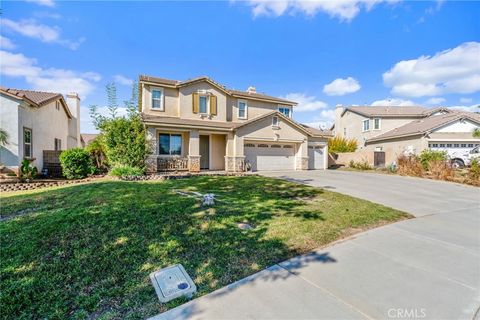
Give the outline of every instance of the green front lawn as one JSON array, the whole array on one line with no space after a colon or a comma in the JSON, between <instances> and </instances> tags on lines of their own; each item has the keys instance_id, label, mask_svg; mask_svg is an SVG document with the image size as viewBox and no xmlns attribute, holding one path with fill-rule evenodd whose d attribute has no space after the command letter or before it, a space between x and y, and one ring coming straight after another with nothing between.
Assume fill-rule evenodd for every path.
<instances>
[{"instance_id":1,"label":"green front lawn","mask_svg":"<svg viewBox=\"0 0 480 320\"><path fill-rule=\"evenodd\" d=\"M177 301L161 306L149 281L149 272L180 262L196 283L199 295L205 294L288 258L311 250L358 231L378 225L406 218L406 214L386 207L336 193L284 181L261 177L244 177L204 177L158 182L132 182L106 181L13 195L3 194L0 199L2 216L12 217L0 223L0 317L7 319L47 318L52 319L75 318L99 318L103 319L144 318L164 311L181 303ZM215 193L219 200L213 208L202 208L198 199L177 194L176 190ZM241 231L236 224L246 221L255 228Z\"/></svg>"}]
</instances>

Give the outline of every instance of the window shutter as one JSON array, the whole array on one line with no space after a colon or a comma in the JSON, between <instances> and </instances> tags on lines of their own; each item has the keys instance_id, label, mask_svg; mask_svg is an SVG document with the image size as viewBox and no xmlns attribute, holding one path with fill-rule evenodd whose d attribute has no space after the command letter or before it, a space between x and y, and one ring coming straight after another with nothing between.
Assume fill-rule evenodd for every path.
<instances>
[{"instance_id":1,"label":"window shutter","mask_svg":"<svg viewBox=\"0 0 480 320\"><path fill-rule=\"evenodd\" d=\"M217 97L215 95L211 95L210 98L210 114L213 115L217 115Z\"/></svg>"},{"instance_id":2,"label":"window shutter","mask_svg":"<svg viewBox=\"0 0 480 320\"><path fill-rule=\"evenodd\" d=\"M192 109L193 113L198 113L199 111L199 97L198 93L193 93L192 96Z\"/></svg>"}]
</instances>

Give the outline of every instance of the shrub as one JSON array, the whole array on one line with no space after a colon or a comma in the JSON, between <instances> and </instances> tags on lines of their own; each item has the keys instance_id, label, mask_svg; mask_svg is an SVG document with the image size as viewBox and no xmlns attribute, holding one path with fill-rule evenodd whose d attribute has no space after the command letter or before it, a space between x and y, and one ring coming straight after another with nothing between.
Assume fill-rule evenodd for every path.
<instances>
[{"instance_id":1,"label":"shrub","mask_svg":"<svg viewBox=\"0 0 480 320\"><path fill-rule=\"evenodd\" d=\"M430 170L430 163L437 162L441 161L446 162L447 158L447 154L446 151L439 151L427 149L424 149L420 154L419 158L424 170ZM435 165L438 167L438 164Z\"/></svg>"},{"instance_id":2,"label":"shrub","mask_svg":"<svg viewBox=\"0 0 480 320\"><path fill-rule=\"evenodd\" d=\"M452 180L455 176L454 170L453 169L449 163L444 160L430 160L432 161L428 162L429 172L432 178L442 180Z\"/></svg>"},{"instance_id":3,"label":"shrub","mask_svg":"<svg viewBox=\"0 0 480 320\"><path fill-rule=\"evenodd\" d=\"M93 173L95 169L92 164L92 161L89 153L85 150L81 148L74 148L67 150L63 151L60 155L60 162L62 167L63 175L68 179L79 179L84 178L88 175Z\"/></svg>"},{"instance_id":4,"label":"shrub","mask_svg":"<svg viewBox=\"0 0 480 320\"><path fill-rule=\"evenodd\" d=\"M349 167L361 170L371 170L372 168L366 159L361 160L363 161L356 162L352 160L349 163Z\"/></svg>"},{"instance_id":5,"label":"shrub","mask_svg":"<svg viewBox=\"0 0 480 320\"><path fill-rule=\"evenodd\" d=\"M31 164L31 160L25 159L24 159L21 164L20 171L20 178L23 180L29 179L28 180L32 179L37 176L38 172L38 171L37 167L29 165Z\"/></svg>"},{"instance_id":6,"label":"shrub","mask_svg":"<svg viewBox=\"0 0 480 320\"><path fill-rule=\"evenodd\" d=\"M357 148L357 141L354 139L348 139L338 136L335 137L328 140L328 144L329 152L338 153L350 152L354 152Z\"/></svg>"},{"instance_id":7,"label":"shrub","mask_svg":"<svg viewBox=\"0 0 480 320\"><path fill-rule=\"evenodd\" d=\"M480 164L478 159L476 158L474 158L471 162L470 167L468 171L468 177L470 180L480 182Z\"/></svg>"},{"instance_id":8,"label":"shrub","mask_svg":"<svg viewBox=\"0 0 480 320\"><path fill-rule=\"evenodd\" d=\"M401 175L405 175L421 177L424 173L424 168L421 163L418 157L414 155L401 155L397 160L398 168L397 172Z\"/></svg>"},{"instance_id":9,"label":"shrub","mask_svg":"<svg viewBox=\"0 0 480 320\"><path fill-rule=\"evenodd\" d=\"M121 177L124 176L140 176L144 174L144 170L142 168L129 166L117 166L112 168L109 174L113 176Z\"/></svg>"}]
</instances>

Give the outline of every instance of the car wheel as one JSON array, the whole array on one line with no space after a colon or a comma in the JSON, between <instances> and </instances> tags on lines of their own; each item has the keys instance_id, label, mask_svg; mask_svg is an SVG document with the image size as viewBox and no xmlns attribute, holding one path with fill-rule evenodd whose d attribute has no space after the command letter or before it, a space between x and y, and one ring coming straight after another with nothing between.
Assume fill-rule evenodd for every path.
<instances>
[{"instance_id":1,"label":"car wheel","mask_svg":"<svg viewBox=\"0 0 480 320\"><path fill-rule=\"evenodd\" d=\"M459 159L455 159L451 161L452 168L457 169L463 168L465 166L463 161Z\"/></svg>"}]
</instances>

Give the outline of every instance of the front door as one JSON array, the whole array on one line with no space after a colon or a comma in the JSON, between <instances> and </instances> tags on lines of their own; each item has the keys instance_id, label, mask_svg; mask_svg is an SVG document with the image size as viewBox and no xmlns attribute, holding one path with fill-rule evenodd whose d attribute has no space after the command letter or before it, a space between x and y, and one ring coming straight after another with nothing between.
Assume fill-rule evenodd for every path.
<instances>
[{"instance_id":1,"label":"front door","mask_svg":"<svg viewBox=\"0 0 480 320\"><path fill-rule=\"evenodd\" d=\"M209 136L207 135L200 135L200 156L201 154L200 163L200 169L204 170L205 169L209 169Z\"/></svg>"}]
</instances>

